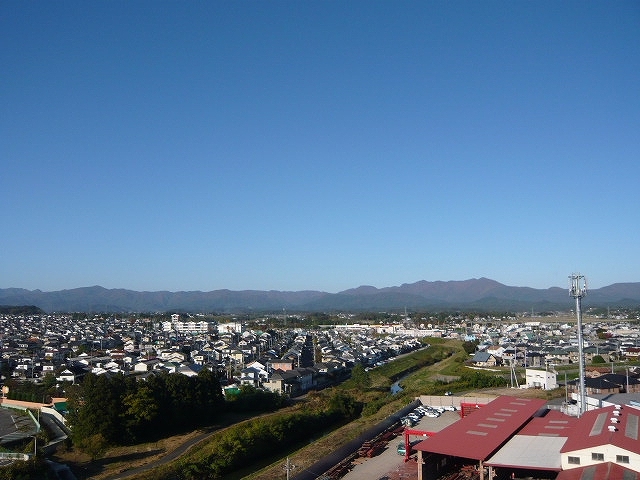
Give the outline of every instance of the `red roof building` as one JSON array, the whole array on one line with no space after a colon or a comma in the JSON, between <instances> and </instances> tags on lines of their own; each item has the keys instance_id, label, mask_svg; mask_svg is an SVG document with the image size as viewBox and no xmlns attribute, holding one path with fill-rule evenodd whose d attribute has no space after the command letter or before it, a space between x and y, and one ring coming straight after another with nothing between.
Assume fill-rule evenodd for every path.
<instances>
[{"instance_id":1,"label":"red roof building","mask_svg":"<svg viewBox=\"0 0 640 480\"><path fill-rule=\"evenodd\" d=\"M575 468L561 472L556 478L556 480L640 480L640 473L628 469L619 465L608 462L579 468Z\"/></svg>"},{"instance_id":2,"label":"red roof building","mask_svg":"<svg viewBox=\"0 0 640 480\"><path fill-rule=\"evenodd\" d=\"M578 420L559 411L549 409L543 416L535 417L514 436L495 454L484 463L488 467L499 468L556 471L563 470L560 451L568 439Z\"/></svg>"},{"instance_id":3,"label":"red roof building","mask_svg":"<svg viewBox=\"0 0 640 480\"><path fill-rule=\"evenodd\" d=\"M626 406L614 406L588 411L582 416L575 429L561 450L563 470L567 470L605 463L612 463L636 472L640 472L640 448L639 433L640 411L634 408Z\"/></svg>"},{"instance_id":4,"label":"red roof building","mask_svg":"<svg viewBox=\"0 0 640 480\"><path fill-rule=\"evenodd\" d=\"M489 403L442 431L432 438L425 440L414 447L418 452L420 466L424 457L436 455L445 456L437 461L428 463L436 468L447 468L447 458L454 457L470 459L479 461L479 471L483 472L483 462L501 447L545 406L546 402L540 399L526 399L507 396L501 396ZM420 467L418 478L422 479L422 471Z\"/></svg>"}]
</instances>

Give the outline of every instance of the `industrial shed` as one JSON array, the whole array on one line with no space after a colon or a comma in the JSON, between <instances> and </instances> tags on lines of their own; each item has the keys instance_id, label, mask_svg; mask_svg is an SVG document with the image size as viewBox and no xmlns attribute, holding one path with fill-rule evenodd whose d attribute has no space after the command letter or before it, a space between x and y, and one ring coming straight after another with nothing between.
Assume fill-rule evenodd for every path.
<instances>
[{"instance_id":1,"label":"industrial shed","mask_svg":"<svg viewBox=\"0 0 640 480\"><path fill-rule=\"evenodd\" d=\"M577 417L572 417L555 410L548 410L541 416L532 418L530 422L503 446L499 451L486 461L485 465L491 467L495 470L502 468L513 470L542 470L556 472L562 471L562 464L560 452L578 421Z\"/></svg>"},{"instance_id":2,"label":"industrial shed","mask_svg":"<svg viewBox=\"0 0 640 480\"><path fill-rule=\"evenodd\" d=\"M432 438L425 440L414 447L418 452L418 480L436 477L458 459L477 460L481 480L484 478L484 462L488 459L545 406L546 402L540 399L526 399L507 396L501 396L489 403L442 431ZM490 466L487 479L493 474ZM429 461L425 466L424 459L430 457Z\"/></svg>"}]
</instances>

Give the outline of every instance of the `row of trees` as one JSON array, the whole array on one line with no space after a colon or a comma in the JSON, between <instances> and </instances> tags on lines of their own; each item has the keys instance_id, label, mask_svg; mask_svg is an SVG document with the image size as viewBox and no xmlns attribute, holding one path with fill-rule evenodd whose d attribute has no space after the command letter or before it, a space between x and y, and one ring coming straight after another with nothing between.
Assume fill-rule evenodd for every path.
<instances>
[{"instance_id":1,"label":"row of trees","mask_svg":"<svg viewBox=\"0 0 640 480\"><path fill-rule=\"evenodd\" d=\"M120 374L111 376L87 374L81 383L68 388L68 418L74 443L95 450L100 445L119 445L140 442L207 425L216 419L224 409L225 403L218 377L209 370L203 369L197 376L191 377L179 374L168 374L152 375L143 381Z\"/></svg>"}]
</instances>

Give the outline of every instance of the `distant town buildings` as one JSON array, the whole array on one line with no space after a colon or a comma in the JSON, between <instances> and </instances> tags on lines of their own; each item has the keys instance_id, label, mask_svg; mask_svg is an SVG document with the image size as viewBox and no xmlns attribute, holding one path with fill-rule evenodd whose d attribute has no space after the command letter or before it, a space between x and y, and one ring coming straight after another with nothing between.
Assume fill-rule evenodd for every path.
<instances>
[{"instance_id":1,"label":"distant town buildings","mask_svg":"<svg viewBox=\"0 0 640 480\"><path fill-rule=\"evenodd\" d=\"M173 315L163 321L136 315L4 315L0 317L0 364L7 378L37 381L51 374L59 384L78 382L88 371L97 375L126 374L140 377L161 373L193 375L203 368L218 372L226 385L249 385L291 395L296 395L344 380L356 364L375 367L398 355L424 346L430 337L458 338L478 345L467 361L468 368L493 370L502 367L514 367L525 377L521 385L528 388L555 389L564 378L558 378L557 368L577 363L578 353L575 323L564 321L522 321L515 317L483 317L458 314L437 318L415 318L399 315L387 322L375 324L356 323L348 313L338 316L334 324L318 326L310 330L299 328L265 328L269 319L257 320L251 324L236 320L218 322L201 315ZM640 333L636 323L601 319L585 324L585 355L588 364L600 361L602 371L609 362L637 359L640 349L637 344ZM593 370L590 366L586 383L588 394L601 395L615 393L640 392L640 382L632 370L624 374ZM568 381L566 387L568 395L575 393L575 382Z\"/></svg>"}]
</instances>

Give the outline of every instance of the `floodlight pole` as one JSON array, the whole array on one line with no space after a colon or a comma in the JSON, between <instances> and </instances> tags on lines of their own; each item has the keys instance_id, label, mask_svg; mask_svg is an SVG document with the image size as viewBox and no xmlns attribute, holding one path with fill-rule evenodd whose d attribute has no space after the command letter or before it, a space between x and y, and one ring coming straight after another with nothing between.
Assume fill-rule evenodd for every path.
<instances>
[{"instance_id":1,"label":"floodlight pole","mask_svg":"<svg viewBox=\"0 0 640 480\"><path fill-rule=\"evenodd\" d=\"M578 274L573 274L569 277L570 295L576 299L576 307L578 338L579 360L579 379L580 383L579 398L579 405L578 416L580 416L586 411L585 378L585 371L583 345L583 333L582 322L581 301L582 297L586 295L587 292L585 276Z\"/></svg>"}]
</instances>

